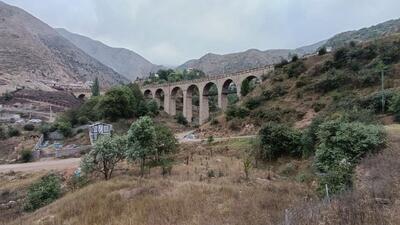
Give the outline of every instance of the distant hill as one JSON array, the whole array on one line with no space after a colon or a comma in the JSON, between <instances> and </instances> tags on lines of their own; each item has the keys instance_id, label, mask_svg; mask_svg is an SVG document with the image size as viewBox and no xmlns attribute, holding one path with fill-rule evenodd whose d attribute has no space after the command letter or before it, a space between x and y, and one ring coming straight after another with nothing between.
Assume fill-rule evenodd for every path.
<instances>
[{"instance_id":1,"label":"distant hill","mask_svg":"<svg viewBox=\"0 0 400 225\"><path fill-rule=\"evenodd\" d=\"M111 86L116 84L129 82L128 79L98 61L87 54L60 35L52 28L38 19L23 10L13 6L8 5L0 1L0 89L12 88L18 85L41 89L49 88L37 81L42 80L53 80L62 84L91 81L98 77L103 86Z\"/></svg>"},{"instance_id":2,"label":"distant hill","mask_svg":"<svg viewBox=\"0 0 400 225\"><path fill-rule=\"evenodd\" d=\"M193 59L177 67L177 69L184 69L193 68L202 70L208 74L219 74L224 72L228 73L263 66L270 65L279 62L283 59L288 59L291 55L296 54L300 56L314 53L321 47L325 45L335 48L342 46L351 41L361 42L389 35L395 33L400 32L400 19L385 22L368 28L364 28L360 30L346 32L336 35L328 40L323 41L296 49L292 49L270 50L262 51L255 49L248 50L244 52L223 55L219 55L211 53L207 54L199 59Z\"/></svg>"},{"instance_id":3,"label":"distant hill","mask_svg":"<svg viewBox=\"0 0 400 225\"><path fill-rule=\"evenodd\" d=\"M122 48L113 48L106 45L101 42L97 41L81 35L69 32L65 29L60 28L56 29L62 36L70 41L85 52L102 63L113 69L119 73L125 76L131 80L134 80L138 77L148 76L150 72L155 72L163 67L153 64L143 57L136 53L130 50Z\"/></svg>"},{"instance_id":4,"label":"distant hill","mask_svg":"<svg viewBox=\"0 0 400 225\"><path fill-rule=\"evenodd\" d=\"M384 37L396 33L400 33L400 18L395 20L391 20L368 28L364 28L356 31L350 31L341 33L336 35L327 41L325 45L330 46L334 48L341 47L348 43L352 41L358 42L362 42L370 40Z\"/></svg>"}]
</instances>

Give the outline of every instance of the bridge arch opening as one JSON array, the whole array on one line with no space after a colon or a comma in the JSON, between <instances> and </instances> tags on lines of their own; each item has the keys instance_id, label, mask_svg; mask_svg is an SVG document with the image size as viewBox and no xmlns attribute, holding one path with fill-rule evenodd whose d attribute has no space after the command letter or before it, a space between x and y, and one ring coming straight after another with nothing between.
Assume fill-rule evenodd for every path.
<instances>
[{"instance_id":1,"label":"bridge arch opening","mask_svg":"<svg viewBox=\"0 0 400 225\"><path fill-rule=\"evenodd\" d=\"M217 85L213 82L208 82L204 87L202 91L202 95L200 97L200 118L199 120L200 124L205 123L210 117L210 115L213 115L217 113L218 109L218 89Z\"/></svg>"},{"instance_id":2,"label":"bridge arch opening","mask_svg":"<svg viewBox=\"0 0 400 225\"><path fill-rule=\"evenodd\" d=\"M178 114L183 114L183 92L182 88L178 87L174 87L171 92L170 111L170 115L174 116Z\"/></svg>"},{"instance_id":3,"label":"bridge arch opening","mask_svg":"<svg viewBox=\"0 0 400 225\"><path fill-rule=\"evenodd\" d=\"M257 85L261 83L261 81L259 77L252 75L250 76L246 76L248 77L244 78L241 84L240 94L244 97L248 95Z\"/></svg>"},{"instance_id":4,"label":"bridge arch opening","mask_svg":"<svg viewBox=\"0 0 400 225\"><path fill-rule=\"evenodd\" d=\"M198 124L199 122L199 112L200 102L199 93L200 91L197 85L193 84L188 87L186 97L186 102L185 109L184 109L186 113L185 115L187 120L190 122Z\"/></svg>"},{"instance_id":5,"label":"bridge arch opening","mask_svg":"<svg viewBox=\"0 0 400 225\"><path fill-rule=\"evenodd\" d=\"M225 80L222 86L221 94L220 98L220 107L222 110L226 110L228 106L236 103L239 99L237 87L236 83L231 79L226 79L228 80Z\"/></svg>"},{"instance_id":6,"label":"bridge arch opening","mask_svg":"<svg viewBox=\"0 0 400 225\"><path fill-rule=\"evenodd\" d=\"M149 90L145 90L144 93L145 100L146 99L152 99L153 97L152 91L148 89Z\"/></svg>"},{"instance_id":7,"label":"bridge arch opening","mask_svg":"<svg viewBox=\"0 0 400 225\"><path fill-rule=\"evenodd\" d=\"M165 97L165 93L163 89L157 89L155 93L155 100L157 103L160 110L166 110L164 109Z\"/></svg>"}]
</instances>

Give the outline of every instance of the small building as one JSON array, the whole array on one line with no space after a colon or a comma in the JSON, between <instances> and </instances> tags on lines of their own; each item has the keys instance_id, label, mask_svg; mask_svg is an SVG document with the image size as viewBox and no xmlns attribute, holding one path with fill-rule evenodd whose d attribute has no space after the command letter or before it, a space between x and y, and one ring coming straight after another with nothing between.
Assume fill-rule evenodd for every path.
<instances>
[{"instance_id":1,"label":"small building","mask_svg":"<svg viewBox=\"0 0 400 225\"><path fill-rule=\"evenodd\" d=\"M111 124L101 123L103 122L99 122L89 126L89 135L91 144L93 145L96 140L98 140L99 136L104 135L111 135L112 133L113 128Z\"/></svg>"}]
</instances>

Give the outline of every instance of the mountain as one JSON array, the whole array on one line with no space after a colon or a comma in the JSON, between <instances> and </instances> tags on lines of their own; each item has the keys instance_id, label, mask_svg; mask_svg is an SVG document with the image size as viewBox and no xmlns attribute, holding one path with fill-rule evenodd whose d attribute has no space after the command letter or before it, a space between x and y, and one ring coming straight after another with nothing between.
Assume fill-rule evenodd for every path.
<instances>
[{"instance_id":1,"label":"mountain","mask_svg":"<svg viewBox=\"0 0 400 225\"><path fill-rule=\"evenodd\" d=\"M215 74L235 72L242 70L263 66L270 65L279 62L283 59L287 59L294 54L301 56L314 53L322 46L327 46L335 48L340 47L352 41L361 42L386 36L391 34L400 32L400 19L395 20L391 20L368 28L364 28L360 30L346 32L336 35L330 39L296 49L290 50L292 49L272 50L262 51L255 49L248 50L244 52L222 55L220 55L209 53L199 59L193 59L176 68L181 70L191 68L203 70L206 73L211 75Z\"/></svg>"},{"instance_id":2,"label":"mountain","mask_svg":"<svg viewBox=\"0 0 400 225\"><path fill-rule=\"evenodd\" d=\"M262 51L255 49L251 49L244 52L235 53L223 55L209 53L199 59L190 60L182 65L177 67L177 69L182 70L192 68L199 69L203 71L208 74L215 75L223 73L230 73L248 69L260 67L277 63L284 59L289 59L291 55L300 55L300 56L308 54L313 53L319 48L324 45L326 41L322 41L315 44L291 50L292 49L279 49Z\"/></svg>"},{"instance_id":3,"label":"mountain","mask_svg":"<svg viewBox=\"0 0 400 225\"><path fill-rule=\"evenodd\" d=\"M81 35L69 32L65 29L60 28L56 30L64 37L88 54L119 73L125 76L131 80L135 80L137 77L141 77L146 76L151 72L156 72L163 67L155 65L140 55L130 50L122 48L113 48L106 45L101 42L97 41Z\"/></svg>"},{"instance_id":4,"label":"mountain","mask_svg":"<svg viewBox=\"0 0 400 225\"><path fill-rule=\"evenodd\" d=\"M325 45L335 48L341 47L348 43L352 41L358 42L362 42L383 37L388 36L392 34L400 32L400 18L395 20L391 20L368 28L364 28L356 31L350 31L341 33L336 35L327 41Z\"/></svg>"},{"instance_id":5,"label":"mountain","mask_svg":"<svg viewBox=\"0 0 400 225\"><path fill-rule=\"evenodd\" d=\"M91 81L98 77L100 82L105 88L116 84L129 82L129 80L90 56L60 35L57 31L38 19L21 9L4 3L0 1L0 90L16 88L14 86L23 86L41 89L51 89L39 81L46 80L56 81L60 84L75 84L79 82Z\"/></svg>"}]
</instances>

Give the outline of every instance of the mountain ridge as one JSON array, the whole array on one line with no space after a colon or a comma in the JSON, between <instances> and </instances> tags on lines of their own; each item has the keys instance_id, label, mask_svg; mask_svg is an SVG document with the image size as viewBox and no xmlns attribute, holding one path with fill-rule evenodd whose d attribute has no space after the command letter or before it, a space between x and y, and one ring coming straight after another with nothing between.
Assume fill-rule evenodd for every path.
<instances>
[{"instance_id":1,"label":"mountain ridge","mask_svg":"<svg viewBox=\"0 0 400 225\"><path fill-rule=\"evenodd\" d=\"M147 76L151 72L156 72L163 67L152 63L139 54L131 50L124 48L118 48L109 46L100 41L91 38L80 34L74 33L69 31L64 28L56 28L56 31L65 38L92 57L130 79L130 80L134 80L139 77Z\"/></svg>"},{"instance_id":2,"label":"mountain ridge","mask_svg":"<svg viewBox=\"0 0 400 225\"><path fill-rule=\"evenodd\" d=\"M295 54L301 56L315 53L320 48L324 46L336 48L340 47L352 41L362 42L400 32L400 19L393 19L368 27L359 29L359 30L348 31L337 34L330 38L313 44L293 49L271 49L263 51L258 49L249 49L245 51L225 54L220 54L208 53L197 59L192 59L175 68L182 70L191 68L203 70L206 74L218 74L226 72L230 73L252 68L274 64L279 62L283 59L289 59L291 55Z\"/></svg>"},{"instance_id":3,"label":"mountain ridge","mask_svg":"<svg viewBox=\"0 0 400 225\"><path fill-rule=\"evenodd\" d=\"M69 84L73 85L79 82L83 83L89 81L93 81L97 76L103 87L109 87L117 84L130 82L126 78L88 55L83 51L64 38L48 25L22 9L12 6L0 1L0 79L2 84L0 87L0 92L11 91L19 86L24 86L30 88L46 90L54 90L42 81L47 80L55 81L59 84Z\"/></svg>"}]
</instances>

